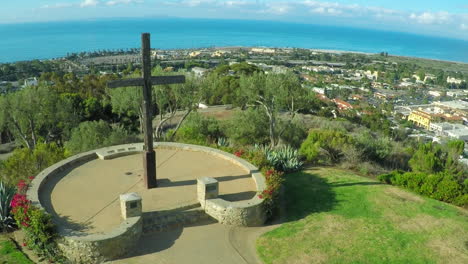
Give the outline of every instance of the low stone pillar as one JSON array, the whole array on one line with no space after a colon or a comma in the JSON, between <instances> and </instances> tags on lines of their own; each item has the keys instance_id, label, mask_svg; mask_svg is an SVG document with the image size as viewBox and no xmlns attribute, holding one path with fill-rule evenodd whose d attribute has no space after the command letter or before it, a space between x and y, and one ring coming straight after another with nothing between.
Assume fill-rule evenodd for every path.
<instances>
[{"instance_id":1,"label":"low stone pillar","mask_svg":"<svg viewBox=\"0 0 468 264\"><path fill-rule=\"evenodd\" d=\"M202 208L205 208L205 201L208 199L213 199L218 197L219 193L219 184L217 180L213 178L207 177L203 177L205 178L197 179L197 196Z\"/></svg>"},{"instance_id":2,"label":"low stone pillar","mask_svg":"<svg viewBox=\"0 0 468 264\"><path fill-rule=\"evenodd\" d=\"M120 197L121 215L124 220L128 218L133 217L141 216L142 214L142 198L136 193L128 193L126 194L121 194Z\"/></svg>"}]
</instances>

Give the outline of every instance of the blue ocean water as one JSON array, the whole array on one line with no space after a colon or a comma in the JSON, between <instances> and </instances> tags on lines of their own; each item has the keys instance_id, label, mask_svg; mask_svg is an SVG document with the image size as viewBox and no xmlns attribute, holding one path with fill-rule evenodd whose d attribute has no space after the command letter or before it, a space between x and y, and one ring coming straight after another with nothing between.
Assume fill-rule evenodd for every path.
<instances>
[{"instance_id":1,"label":"blue ocean water","mask_svg":"<svg viewBox=\"0 0 468 264\"><path fill-rule=\"evenodd\" d=\"M247 46L290 47L341 50L375 53L385 51L393 55L409 56L452 61L468 62L468 41L385 31L341 27L265 21L195 19L182 19L170 18L158 19L148 18L146 19L126 19L82 21L12 24L6 24L0 25L0 62L7 62L36 59L46 59L64 56L70 52L92 51L106 49L135 48L140 46L140 33L149 31L152 35L152 47L165 49L222 46Z\"/></svg>"}]
</instances>

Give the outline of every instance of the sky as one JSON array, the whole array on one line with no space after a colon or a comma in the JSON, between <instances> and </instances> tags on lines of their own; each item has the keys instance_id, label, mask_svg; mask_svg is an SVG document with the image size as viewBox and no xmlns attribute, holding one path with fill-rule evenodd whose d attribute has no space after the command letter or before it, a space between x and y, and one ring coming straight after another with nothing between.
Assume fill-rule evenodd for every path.
<instances>
[{"instance_id":1,"label":"sky","mask_svg":"<svg viewBox=\"0 0 468 264\"><path fill-rule=\"evenodd\" d=\"M333 25L343 25L355 27L388 30L462 39L468 40L468 0L294 0L290 1L278 0L13 0L0 0L0 23L13 23L95 19L104 18L149 17L212 18L285 21L301 23Z\"/></svg>"}]
</instances>

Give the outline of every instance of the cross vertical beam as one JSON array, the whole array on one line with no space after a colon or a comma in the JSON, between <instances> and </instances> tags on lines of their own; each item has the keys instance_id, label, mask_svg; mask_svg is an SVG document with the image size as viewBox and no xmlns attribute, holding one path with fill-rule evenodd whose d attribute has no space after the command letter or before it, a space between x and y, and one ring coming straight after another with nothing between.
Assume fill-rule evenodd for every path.
<instances>
[{"instance_id":1,"label":"cross vertical beam","mask_svg":"<svg viewBox=\"0 0 468 264\"><path fill-rule=\"evenodd\" d=\"M149 189L157 187L156 170L156 155L153 147L152 108L152 85L161 85L180 84L185 82L185 75L169 76L151 76L150 34L148 33L142 33L142 72L143 78L135 78L110 81L106 84L110 88L115 88L133 86L143 87L143 98L141 102L143 121L144 145L143 158L145 185L147 189Z\"/></svg>"},{"instance_id":2,"label":"cross vertical beam","mask_svg":"<svg viewBox=\"0 0 468 264\"><path fill-rule=\"evenodd\" d=\"M149 189L157 187L156 172L156 157L153 145L152 111L152 89L151 70L150 39L150 33L143 33L141 37L142 39L142 64L143 72L142 70L144 84L143 87L143 94L142 107L144 120L143 121L145 152L143 156L144 173L145 183L146 187Z\"/></svg>"}]
</instances>

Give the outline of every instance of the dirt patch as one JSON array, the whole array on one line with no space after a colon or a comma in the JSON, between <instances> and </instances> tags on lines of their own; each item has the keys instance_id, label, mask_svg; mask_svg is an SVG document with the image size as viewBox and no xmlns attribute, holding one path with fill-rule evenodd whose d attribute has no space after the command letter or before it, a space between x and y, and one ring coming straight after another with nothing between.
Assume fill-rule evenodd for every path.
<instances>
[{"instance_id":1,"label":"dirt patch","mask_svg":"<svg viewBox=\"0 0 468 264\"><path fill-rule=\"evenodd\" d=\"M444 239L433 239L428 242L428 246L438 254L440 259L439 263L456 264L461 264L468 263L468 251L465 247L464 243L458 243L461 241L456 241Z\"/></svg>"},{"instance_id":2,"label":"dirt patch","mask_svg":"<svg viewBox=\"0 0 468 264\"><path fill-rule=\"evenodd\" d=\"M395 223L398 228L405 231L419 232L424 231L430 231L436 229L438 229L450 224L450 220L438 218L426 214L422 214L412 218L396 217L400 219L396 219Z\"/></svg>"},{"instance_id":3,"label":"dirt patch","mask_svg":"<svg viewBox=\"0 0 468 264\"><path fill-rule=\"evenodd\" d=\"M387 187L386 189L385 187L384 193L396 199L404 202L409 201L413 202L422 203L425 201L420 197L407 191L405 191L395 187Z\"/></svg>"},{"instance_id":4,"label":"dirt patch","mask_svg":"<svg viewBox=\"0 0 468 264\"><path fill-rule=\"evenodd\" d=\"M298 256L294 256L289 258L285 261L281 260L280 263L301 264L317 264L328 263L328 258L327 254L325 254L316 249L311 249L310 252L301 254Z\"/></svg>"}]
</instances>

